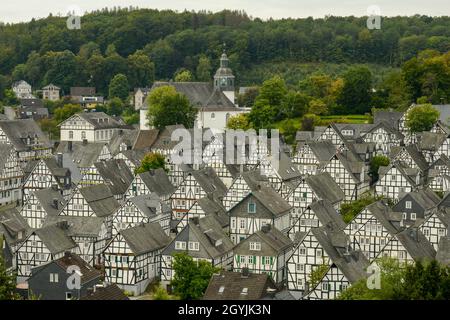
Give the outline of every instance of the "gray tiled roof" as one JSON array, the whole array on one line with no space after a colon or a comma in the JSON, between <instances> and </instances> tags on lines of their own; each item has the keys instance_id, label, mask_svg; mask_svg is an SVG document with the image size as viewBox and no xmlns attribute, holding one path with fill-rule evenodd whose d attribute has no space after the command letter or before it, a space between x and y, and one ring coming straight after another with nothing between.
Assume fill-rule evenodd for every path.
<instances>
[{"instance_id":1,"label":"gray tiled roof","mask_svg":"<svg viewBox=\"0 0 450 320\"><path fill-rule=\"evenodd\" d=\"M315 214L323 226L324 225L334 225L337 229L342 230L346 227L346 225L342 218L342 217L328 200L318 200L320 201L315 201L308 206Z\"/></svg>"},{"instance_id":2,"label":"gray tiled roof","mask_svg":"<svg viewBox=\"0 0 450 320\"><path fill-rule=\"evenodd\" d=\"M195 180L200 186L207 194L213 194L217 196L224 196L227 190L227 188L222 181L217 175L214 169L210 167L205 167L204 169L193 171L190 174L193 176Z\"/></svg>"},{"instance_id":3,"label":"gray tiled roof","mask_svg":"<svg viewBox=\"0 0 450 320\"><path fill-rule=\"evenodd\" d=\"M94 143L72 142L72 152L67 147L71 144L67 141L61 141L57 149L57 153L69 154L72 158L73 162L79 167L90 167L97 161L106 143Z\"/></svg>"},{"instance_id":4,"label":"gray tiled roof","mask_svg":"<svg viewBox=\"0 0 450 320\"><path fill-rule=\"evenodd\" d=\"M168 175L164 169L160 168L160 169L153 170L146 172L138 174L139 176L150 191L151 192L156 194L161 197L162 196L166 196L171 195L175 192L175 188L171 182Z\"/></svg>"},{"instance_id":5,"label":"gray tiled roof","mask_svg":"<svg viewBox=\"0 0 450 320\"><path fill-rule=\"evenodd\" d=\"M114 213L120 206L116 199L114 197L111 191L107 185L103 184L99 184L97 185L80 188L80 192L94 212L97 217L103 217L108 216Z\"/></svg>"},{"instance_id":6,"label":"gray tiled roof","mask_svg":"<svg viewBox=\"0 0 450 320\"><path fill-rule=\"evenodd\" d=\"M33 192L42 207L49 216L57 216L64 206L65 206L66 202L61 193L61 192L52 188L44 189L38 190Z\"/></svg>"},{"instance_id":7,"label":"gray tiled roof","mask_svg":"<svg viewBox=\"0 0 450 320\"><path fill-rule=\"evenodd\" d=\"M114 195L123 195L127 190L133 180L134 177L128 166L126 164L124 160L117 160L113 160L103 161L97 162L94 164L99 174L104 180L105 184L107 184Z\"/></svg>"},{"instance_id":8,"label":"gray tiled roof","mask_svg":"<svg viewBox=\"0 0 450 320\"><path fill-rule=\"evenodd\" d=\"M305 181L319 198L327 200L334 204L341 201L345 198L345 194L337 184L328 172L320 173L316 175L312 175L306 178Z\"/></svg>"},{"instance_id":9,"label":"gray tiled roof","mask_svg":"<svg viewBox=\"0 0 450 320\"><path fill-rule=\"evenodd\" d=\"M436 256L436 260L442 264L445 265L450 266L450 236L444 236L446 237L441 237L440 241L438 245L438 250Z\"/></svg>"},{"instance_id":10,"label":"gray tiled roof","mask_svg":"<svg viewBox=\"0 0 450 320\"><path fill-rule=\"evenodd\" d=\"M51 148L51 144L46 135L42 131L34 120L30 119L22 119L18 120L0 121L0 128L6 135L13 145L16 151L23 151L31 149L26 145L26 137L33 137L37 136L40 146L47 148Z\"/></svg>"},{"instance_id":11,"label":"gray tiled roof","mask_svg":"<svg viewBox=\"0 0 450 320\"><path fill-rule=\"evenodd\" d=\"M398 233L396 237L402 244L414 260L428 259L430 260L435 259L436 253L434 248L421 231L414 228L409 228Z\"/></svg>"},{"instance_id":12,"label":"gray tiled roof","mask_svg":"<svg viewBox=\"0 0 450 320\"><path fill-rule=\"evenodd\" d=\"M16 208L12 209L6 210L0 212L0 234L4 234L6 240L10 245L19 243L25 239L31 231L31 229L25 220L20 214ZM18 238L19 232L23 232L23 237L20 239Z\"/></svg>"},{"instance_id":13,"label":"gray tiled roof","mask_svg":"<svg viewBox=\"0 0 450 320\"><path fill-rule=\"evenodd\" d=\"M283 233L274 227L270 225L265 225L262 229L249 236L249 237L242 241L236 246L234 250L235 254L244 255L254 255L256 251L251 251L249 243L258 240L263 243L261 245L261 250L257 252L258 255L263 256L276 256L280 254L284 251L288 250L293 246L293 242Z\"/></svg>"},{"instance_id":14,"label":"gray tiled roof","mask_svg":"<svg viewBox=\"0 0 450 320\"><path fill-rule=\"evenodd\" d=\"M52 254L60 253L71 249L77 247L76 243L72 239L72 238L67 235L67 230L64 230L56 224L52 224L54 225L49 225L39 229L35 230L34 232L46 246Z\"/></svg>"},{"instance_id":15,"label":"gray tiled roof","mask_svg":"<svg viewBox=\"0 0 450 320\"><path fill-rule=\"evenodd\" d=\"M141 224L135 227L122 230L120 232L134 254L138 255L153 251L164 248L170 241L170 238L167 236L158 223L149 223L147 224Z\"/></svg>"}]
</instances>

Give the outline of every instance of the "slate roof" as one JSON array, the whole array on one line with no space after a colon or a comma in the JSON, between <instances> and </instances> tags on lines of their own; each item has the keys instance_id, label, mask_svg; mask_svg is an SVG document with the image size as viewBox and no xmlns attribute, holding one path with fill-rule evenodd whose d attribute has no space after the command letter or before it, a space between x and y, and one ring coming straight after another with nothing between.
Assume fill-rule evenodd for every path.
<instances>
[{"instance_id":1,"label":"slate roof","mask_svg":"<svg viewBox=\"0 0 450 320\"><path fill-rule=\"evenodd\" d=\"M96 90L95 87L71 87L70 90L70 96L74 97L79 96L92 96L96 94Z\"/></svg>"},{"instance_id":2,"label":"slate roof","mask_svg":"<svg viewBox=\"0 0 450 320\"><path fill-rule=\"evenodd\" d=\"M315 214L323 226L324 225L334 225L337 229L342 230L346 227L346 225L342 218L342 217L328 200L318 200L320 201L315 201L308 206Z\"/></svg>"},{"instance_id":3,"label":"slate roof","mask_svg":"<svg viewBox=\"0 0 450 320\"><path fill-rule=\"evenodd\" d=\"M135 227L122 230L119 232L123 237L135 255L139 255L161 249L165 247L170 243L170 239L165 233L162 229L159 223L149 223L147 224L141 224Z\"/></svg>"},{"instance_id":4,"label":"slate roof","mask_svg":"<svg viewBox=\"0 0 450 320\"><path fill-rule=\"evenodd\" d=\"M414 228L409 228L398 233L396 237L402 244L414 260L428 259L431 260L435 259L436 253L432 245L423 234L421 231Z\"/></svg>"},{"instance_id":5,"label":"slate roof","mask_svg":"<svg viewBox=\"0 0 450 320\"><path fill-rule=\"evenodd\" d=\"M31 229L24 218L20 214L16 208L12 209L6 210L0 212L0 234L4 235L6 240L9 245L13 245L19 243L25 239L31 233ZM23 232L23 236L20 240L18 236L19 232Z\"/></svg>"},{"instance_id":6,"label":"slate roof","mask_svg":"<svg viewBox=\"0 0 450 320\"><path fill-rule=\"evenodd\" d=\"M449 124L450 126L450 104L447 104L443 105L433 105L434 108L440 112L439 120L444 124L448 126Z\"/></svg>"},{"instance_id":7,"label":"slate roof","mask_svg":"<svg viewBox=\"0 0 450 320\"><path fill-rule=\"evenodd\" d=\"M270 225L264 225L262 229L249 236L249 237L242 241L235 247L234 252L235 254L244 255L254 255L256 254L262 256L277 256L283 252L288 250L294 245L290 238L280 231L274 227ZM249 243L258 240L262 241L261 250L256 252L251 250L250 249Z\"/></svg>"},{"instance_id":8,"label":"slate roof","mask_svg":"<svg viewBox=\"0 0 450 320\"><path fill-rule=\"evenodd\" d=\"M334 265L343 273L350 283L353 283L368 276L366 270L369 265L369 261L362 252L353 250L350 246L350 238L341 230L332 229L327 226L316 228L312 228L310 231L315 237L326 252L330 258Z\"/></svg>"},{"instance_id":9,"label":"slate roof","mask_svg":"<svg viewBox=\"0 0 450 320\"><path fill-rule=\"evenodd\" d=\"M109 143L109 148L111 152L114 156L121 152L120 151L121 144L123 143L127 145L127 147L131 149L139 133L139 130L135 129L122 129L114 131Z\"/></svg>"},{"instance_id":10,"label":"slate roof","mask_svg":"<svg viewBox=\"0 0 450 320\"><path fill-rule=\"evenodd\" d=\"M86 262L76 254L67 252L64 256L58 259L54 260L54 263L61 267L65 272L70 266L74 265L80 267L81 279L81 283L83 284L91 281L102 276L101 272L95 269Z\"/></svg>"},{"instance_id":11,"label":"slate roof","mask_svg":"<svg viewBox=\"0 0 450 320\"><path fill-rule=\"evenodd\" d=\"M80 117L86 121L94 126L94 129L100 129L119 128L123 126L122 124L117 121L112 117L103 112L82 112L75 115Z\"/></svg>"},{"instance_id":12,"label":"slate roof","mask_svg":"<svg viewBox=\"0 0 450 320\"><path fill-rule=\"evenodd\" d=\"M40 99L20 99L20 103L22 108L32 107L33 108L44 108L44 105L42 100Z\"/></svg>"},{"instance_id":13,"label":"slate roof","mask_svg":"<svg viewBox=\"0 0 450 320\"><path fill-rule=\"evenodd\" d=\"M0 121L0 128L5 134L8 138L14 147L16 151L25 151L30 149L26 143L26 138L31 137L37 137L39 141L39 145L46 148L50 148L52 147L47 137L42 131L34 120L30 119L19 119L21 120L16 120Z\"/></svg>"},{"instance_id":14,"label":"slate roof","mask_svg":"<svg viewBox=\"0 0 450 320\"><path fill-rule=\"evenodd\" d=\"M80 192L94 212L97 217L103 217L108 216L114 213L120 206L120 205L114 197L111 191L107 185L103 184L96 185L80 188Z\"/></svg>"},{"instance_id":15,"label":"slate roof","mask_svg":"<svg viewBox=\"0 0 450 320\"><path fill-rule=\"evenodd\" d=\"M170 207L166 207L161 201L159 197L155 194L145 194L127 199L135 205L136 205L139 210L148 217L151 218L155 217L157 214L157 209L162 206L163 213L171 213Z\"/></svg>"},{"instance_id":16,"label":"slate roof","mask_svg":"<svg viewBox=\"0 0 450 320\"><path fill-rule=\"evenodd\" d=\"M34 232L41 240L49 250L53 254L57 254L62 252L67 251L77 246L75 242L67 234L67 230L62 229L61 227L56 224L52 224L54 225L49 225L39 229L35 230Z\"/></svg>"},{"instance_id":17,"label":"slate roof","mask_svg":"<svg viewBox=\"0 0 450 320\"><path fill-rule=\"evenodd\" d=\"M441 200L438 195L434 192L428 189L421 189L421 190L414 192L405 193L401 200L409 195L411 197L426 211L430 210L438 205L438 204ZM393 210L397 210L398 205L394 205Z\"/></svg>"},{"instance_id":18,"label":"slate roof","mask_svg":"<svg viewBox=\"0 0 450 320\"><path fill-rule=\"evenodd\" d=\"M223 196L226 194L227 188L222 181L217 175L214 169L210 167L205 167L204 169L192 171L190 174L194 177L195 180L204 191L208 194L213 194L217 196Z\"/></svg>"},{"instance_id":19,"label":"slate roof","mask_svg":"<svg viewBox=\"0 0 450 320\"><path fill-rule=\"evenodd\" d=\"M286 214L288 212L292 209L291 205L276 192L276 191L269 187L261 186L260 188L253 191L248 195L241 200L241 201L252 195L268 210L269 210L272 215L276 217L282 215ZM241 202L237 202L236 206L240 203Z\"/></svg>"},{"instance_id":20,"label":"slate roof","mask_svg":"<svg viewBox=\"0 0 450 320\"><path fill-rule=\"evenodd\" d=\"M165 170L161 168L157 169L146 172L138 174L138 175L151 192L156 194L161 197L162 196L166 196L171 195L175 192L175 188L171 182L169 177Z\"/></svg>"},{"instance_id":21,"label":"slate roof","mask_svg":"<svg viewBox=\"0 0 450 320\"><path fill-rule=\"evenodd\" d=\"M220 274L214 274L211 278L208 286L203 297L203 300L258 300L264 298L267 294L269 289L276 290L277 288L272 279L266 274L259 274L249 273L248 276L243 276L243 274L238 272L225 271L221 271ZM242 294L244 288L247 288L247 294Z\"/></svg>"},{"instance_id":22,"label":"slate roof","mask_svg":"<svg viewBox=\"0 0 450 320\"><path fill-rule=\"evenodd\" d=\"M336 148L332 143L332 142L327 140L325 141L316 141L307 143L311 150L317 158L320 163L329 162L331 159L336 153Z\"/></svg>"},{"instance_id":23,"label":"slate roof","mask_svg":"<svg viewBox=\"0 0 450 320\"><path fill-rule=\"evenodd\" d=\"M210 215L212 214L206 216L199 219L193 219L189 220L188 224L189 232L192 232L196 237L209 256L214 259L220 257L229 252L233 249L234 245L231 241L229 237L223 232L221 224L216 215ZM220 241L220 244L217 242Z\"/></svg>"},{"instance_id":24,"label":"slate roof","mask_svg":"<svg viewBox=\"0 0 450 320\"><path fill-rule=\"evenodd\" d=\"M394 129L398 129L398 124L404 113L402 112L386 110L376 110L374 114L374 124L377 124L383 121L384 121L393 125Z\"/></svg>"},{"instance_id":25,"label":"slate roof","mask_svg":"<svg viewBox=\"0 0 450 320\"><path fill-rule=\"evenodd\" d=\"M44 226L55 224L59 224L66 227L66 232L68 236L73 237L73 236L80 237L98 237L102 229L102 226L105 222L105 218L95 217L97 216L87 217L59 216L51 216L46 218Z\"/></svg>"},{"instance_id":26,"label":"slate roof","mask_svg":"<svg viewBox=\"0 0 450 320\"><path fill-rule=\"evenodd\" d=\"M419 134L418 133L419 141L418 143L420 150L434 151L437 151L442 144L446 140L447 136L446 134L438 133L427 132L423 132Z\"/></svg>"},{"instance_id":27,"label":"slate roof","mask_svg":"<svg viewBox=\"0 0 450 320\"><path fill-rule=\"evenodd\" d=\"M13 150L13 146L8 144L2 143L0 143L0 170L2 173L5 168L5 166L10 155L12 150Z\"/></svg>"},{"instance_id":28,"label":"slate roof","mask_svg":"<svg viewBox=\"0 0 450 320\"><path fill-rule=\"evenodd\" d=\"M333 204L337 203L341 201L345 198L345 195L341 188L337 184L328 172L323 172L325 173L320 173L316 175L311 175L305 179L306 182L317 196L321 199L327 200Z\"/></svg>"},{"instance_id":29,"label":"slate roof","mask_svg":"<svg viewBox=\"0 0 450 320\"><path fill-rule=\"evenodd\" d=\"M104 143L94 143L72 142L72 152L68 148L70 144L68 141L61 141L58 147L56 152L59 153L70 154L72 158L74 163L79 167L91 167L98 159L104 146L108 144Z\"/></svg>"},{"instance_id":30,"label":"slate roof","mask_svg":"<svg viewBox=\"0 0 450 320\"><path fill-rule=\"evenodd\" d=\"M269 186L270 184L269 180L267 176L261 174L261 170L259 169L255 169L257 170L252 170L241 173L241 175L244 180L251 190L257 190L261 185Z\"/></svg>"},{"instance_id":31,"label":"slate roof","mask_svg":"<svg viewBox=\"0 0 450 320\"><path fill-rule=\"evenodd\" d=\"M81 300L93 300L91 301L100 300L129 300L129 299L119 287L115 284L111 284L106 287L99 287L95 288L95 291L91 293L88 293L84 296L79 299Z\"/></svg>"},{"instance_id":32,"label":"slate roof","mask_svg":"<svg viewBox=\"0 0 450 320\"><path fill-rule=\"evenodd\" d=\"M212 83L208 82L155 82L153 85L151 90L164 86L170 86L174 87L176 91L185 95L189 100L192 105L199 108L204 108L210 110L235 110L237 109L231 101L219 90L215 89ZM146 101L145 105L148 105Z\"/></svg>"},{"instance_id":33,"label":"slate roof","mask_svg":"<svg viewBox=\"0 0 450 320\"><path fill-rule=\"evenodd\" d=\"M399 230L399 224L402 219L402 214L393 212L390 207L386 205L383 201L378 201L373 203L366 207L366 208L387 230L391 235L396 235Z\"/></svg>"},{"instance_id":34,"label":"slate roof","mask_svg":"<svg viewBox=\"0 0 450 320\"><path fill-rule=\"evenodd\" d=\"M151 149L154 150L160 149L165 150L171 149L175 147L178 143L177 141L172 141L171 138L173 132L178 129L187 129L182 125L168 125L170 126L166 126L163 130L159 131L156 138L151 146ZM154 133L149 134L153 137Z\"/></svg>"},{"instance_id":35,"label":"slate roof","mask_svg":"<svg viewBox=\"0 0 450 320\"><path fill-rule=\"evenodd\" d=\"M33 191L34 194L37 199L42 207L49 216L57 216L64 206L65 206L66 202L60 191L56 190L52 188L47 188L49 189L44 189Z\"/></svg>"},{"instance_id":36,"label":"slate roof","mask_svg":"<svg viewBox=\"0 0 450 320\"><path fill-rule=\"evenodd\" d=\"M114 195L123 195L128 189L134 177L128 166L126 164L124 160L117 160L113 159L115 160L101 161L97 162L94 164L99 174L103 179L106 185L107 184Z\"/></svg>"}]
</instances>

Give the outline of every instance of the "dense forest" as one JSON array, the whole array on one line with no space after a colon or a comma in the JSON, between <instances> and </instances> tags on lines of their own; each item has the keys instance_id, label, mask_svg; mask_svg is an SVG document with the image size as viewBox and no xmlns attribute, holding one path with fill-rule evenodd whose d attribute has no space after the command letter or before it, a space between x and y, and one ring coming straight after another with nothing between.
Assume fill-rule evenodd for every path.
<instances>
[{"instance_id":1,"label":"dense forest","mask_svg":"<svg viewBox=\"0 0 450 320\"><path fill-rule=\"evenodd\" d=\"M24 79L37 89L51 82L61 86L65 92L72 86L90 85L97 87L98 92L107 95L110 80L117 74L127 74L130 87L149 85L155 79L170 79L181 70L189 70L194 76L194 80L204 80L218 66L218 58L225 42L232 67L237 76L237 83L244 86L261 83L275 74L286 74L285 80L289 86L297 86L302 77L319 69L327 74L336 75L347 71L347 66L351 64L370 64L376 80L384 77L385 72L396 69L425 49L432 49L442 53L448 52L450 48L450 17L434 17L422 16L383 18L381 30L367 30L365 17L337 17L331 16L321 19L308 18L304 19L263 20L247 16L244 12L224 11L218 13L161 11L146 9L116 9L88 13L81 18L81 30L69 30L66 26L66 18L53 16L25 23L0 25L0 96L15 80Z\"/></svg>"}]
</instances>

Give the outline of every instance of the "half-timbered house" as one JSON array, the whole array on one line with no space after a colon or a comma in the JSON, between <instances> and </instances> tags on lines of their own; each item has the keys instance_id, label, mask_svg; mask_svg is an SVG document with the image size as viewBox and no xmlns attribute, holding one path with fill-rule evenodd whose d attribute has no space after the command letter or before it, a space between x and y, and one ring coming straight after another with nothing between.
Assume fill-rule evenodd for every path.
<instances>
[{"instance_id":1,"label":"half-timbered house","mask_svg":"<svg viewBox=\"0 0 450 320\"><path fill-rule=\"evenodd\" d=\"M428 172L428 176L426 182L429 188L434 191L439 192L445 192L450 190L450 160L445 154L441 154L439 158L430 165Z\"/></svg>"},{"instance_id":2,"label":"half-timbered house","mask_svg":"<svg viewBox=\"0 0 450 320\"><path fill-rule=\"evenodd\" d=\"M24 174L19 164L19 161L17 157L17 154L12 146L4 143L0 143L0 206L20 202L22 197L21 194L21 187L23 180Z\"/></svg>"},{"instance_id":3,"label":"half-timbered house","mask_svg":"<svg viewBox=\"0 0 450 320\"><path fill-rule=\"evenodd\" d=\"M4 263L8 271L15 271L16 267L16 257L15 255L17 250L20 246L26 239L32 231L32 230L24 219L15 208L14 209L4 210L0 214L0 238L3 242L2 251L1 251L4 261Z\"/></svg>"},{"instance_id":4,"label":"half-timbered house","mask_svg":"<svg viewBox=\"0 0 450 320\"><path fill-rule=\"evenodd\" d=\"M239 202L232 207L228 212L230 219L230 227L229 234L232 242L237 244L256 232L260 230L263 226L268 224L272 225L285 234L288 230L290 225L290 218L292 206L270 187L261 186L259 189L252 191Z\"/></svg>"},{"instance_id":5,"label":"half-timbered house","mask_svg":"<svg viewBox=\"0 0 450 320\"><path fill-rule=\"evenodd\" d=\"M160 168L160 169L153 170L142 173L136 174L133 180L129 186L127 191L125 195L126 198L130 198L134 197L153 193L157 195L163 202L170 203L170 198L175 191L175 188L171 182L169 177L167 173L164 169Z\"/></svg>"},{"instance_id":6,"label":"half-timbered house","mask_svg":"<svg viewBox=\"0 0 450 320\"><path fill-rule=\"evenodd\" d=\"M393 211L397 212L401 212L403 217L403 223L406 225L413 225L420 221L423 222L424 220L438 204L442 200L434 192L428 189L422 189L415 192L410 192L402 196L396 204L392 207Z\"/></svg>"},{"instance_id":7,"label":"half-timbered house","mask_svg":"<svg viewBox=\"0 0 450 320\"><path fill-rule=\"evenodd\" d=\"M417 190L420 183L420 177L419 170L417 169L406 167L402 164L397 162L398 163L392 163L386 167L381 166L378 171L379 175L379 179L375 185L375 191L377 195L386 197L391 199L395 202L397 202L401 194L402 194Z\"/></svg>"},{"instance_id":8,"label":"half-timbered house","mask_svg":"<svg viewBox=\"0 0 450 320\"><path fill-rule=\"evenodd\" d=\"M221 269L230 270L232 266L233 250L233 244L227 235L222 231L222 227L220 223L214 215L209 215L200 219L196 218L190 220L187 225L170 243L161 253L161 279L162 283L168 285L174 276L173 263L174 255L178 253L185 252L196 261L202 260L210 262L213 266L223 268Z\"/></svg>"},{"instance_id":9,"label":"half-timbered house","mask_svg":"<svg viewBox=\"0 0 450 320\"><path fill-rule=\"evenodd\" d=\"M284 234L270 225L265 225L261 229L242 241L234 248L233 267L233 271L237 272L241 272L243 268L247 268L252 273L259 274L266 273L272 278L275 283L282 284L286 278L286 263L291 254L293 245L292 241Z\"/></svg>"},{"instance_id":10,"label":"half-timbered house","mask_svg":"<svg viewBox=\"0 0 450 320\"><path fill-rule=\"evenodd\" d=\"M325 164L329 163L335 154L336 153L336 149L332 142L328 140L322 141L311 141L297 145L297 150L293 158L293 163L297 165L300 173L305 174L313 175L317 173Z\"/></svg>"},{"instance_id":11,"label":"half-timbered house","mask_svg":"<svg viewBox=\"0 0 450 320\"><path fill-rule=\"evenodd\" d=\"M404 137L399 131L394 129L390 124L383 121L381 121L367 132L362 138L363 141L367 143L375 143L377 153L383 155L387 156L391 153L391 148L396 146L400 146L403 141Z\"/></svg>"},{"instance_id":12,"label":"half-timbered house","mask_svg":"<svg viewBox=\"0 0 450 320\"><path fill-rule=\"evenodd\" d=\"M127 291L132 292L136 295L140 295L146 290L149 283L160 275L160 256L163 249L170 243L170 239L165 233L158 223L149 223L147 224L140 224L131 228L120 230L109 243L104 251L105 271L105 280L109 283L115 283L121 288Z\"/></svg>"}]
</instances>

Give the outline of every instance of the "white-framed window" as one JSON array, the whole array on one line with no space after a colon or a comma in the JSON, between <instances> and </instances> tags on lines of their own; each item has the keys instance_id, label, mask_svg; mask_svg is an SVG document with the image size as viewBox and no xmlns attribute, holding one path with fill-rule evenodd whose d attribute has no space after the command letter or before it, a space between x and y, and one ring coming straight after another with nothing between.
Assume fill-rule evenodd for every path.
<instances>
[{"instance_id":1,"label":"white-framed window","mask_svg":"<svg viewBox=\"0 0 450 320\"><path fill-rule=\"evenodd\" d=\"M297 281L297 286L299 287L303 287L303 279L302 278L298 278Z\"/></svg>"},{"instance_id":2,"label":"white-framed window","mask_svg":"<svg viewBox=\"0 0 450 320\"><path fill-rule=\"evenodd\" d=\"M299 255L302 256L306 256L306 248L299 248Z\"/></svg>"},{"instance_id":3,"label":"white-framed window","mask_svg":"<svg viewBox=\"0 0 450 320\"><path fill-rule=\"evenodd\" d=\"M324 292L328 292L329 290L329 283L327 282L323 282L322 285L322 291Z\"/></svg>"},{"instance_id":4,"label":"white-framed window","mask_svg":"<svg viewBox=\"0 0 450 320\"><path fill-rule=\"evenodd\" d=\"M406 201L405 204L405 208L407 209L411 209L412 207L412 202L410 201Z\"/></svg>"},{"instance_id":5,"label":"white-framed window","mask_svg":"<svg viewBox=\"0 0 450 320\"><path fill-rule=\"evenodd\" d=\"M69 131L69 139L73 139L73 131Z\"/></svg>"},{"instance_id":6,"label":"white-framed window","mask_svg":"<svg viewBox=\"0 0 450 320\"><path fill-rule=\"evenodd\" d=\"M323 251L320 247L319 249L316 249L316 257L321 258L323 255Z\"/></svg>"},{"instance_id":7,"label":"white-framed window","mask_svg":"<svg viewBox=\"0 0 450 320\"><path fill-rule=\"evenodd\" d=\"M305 268L305 265L303 264L297 264L296 268L298 272L304 272Z\"/></svg>"},{"instance_id":8,"label":"white-framed window","mask_svg":"<svg viewBox=\"0 0 450 320\"><path fill-rule=\"evenodd\" d=\"M240 263L243 264L246 262L246 256L241 255L240 258Z\"/></svg>"},{"instance_id":9,"label":"white-framed window","mask_svg":"<svg viewBox=\"0 0 450 320\"><path fill-rule=\"evenodd\" d=\"M253 202L249 202L248 205L248 213L256 213L256 204Z\"/></svg>"},{"instance_id":10,"label":"white-framed window","mask_svg":"<svg viewBox=\"0 0 450 320\"><path fill-rule=\"evenodd\" d=\"M417 214L415 213L411 213L411 220L416 220L417 216Z\"/></svg>"},{"instance_id":11,"label":"white-framed window","mask_svg":"<svg viewBox=\"0 0 450 320\"><path fill-rule=\"evenodd\" d=\"M215 119L215 113L211 113L211 119Z\"/></svg>"},{"instance_id":12,"label":"white-framed window","mask_svg":"<svg viewBox=\"0 0 450 320\"><path fill-rule=\"evenodd\" d=\"M241 219L240 222L240 229L245 229L246 227L246 223L245 219Z\"/></svg>"},{"instance_id":13,"label":"white-framed window","mask_svg":"<svg viewBox=\"0 0 450 320\"><path fill-rule=\"evenodd\" d=\"M189 250L195 251L199 251L200 250L199 247L199 242L195 242L189 241Z\"/></svg>"},{"instance_id":14,"label":"white-framed window","mask_svg":"<svg viewBox=\"0 0 450 320\"><path fill-rule=\"evenodd\" d=\"M175 249L178 250L186 250L186 242L184 241L176 241L175 244Z\"/></svg>"},{"instance_id":15,"label":"white-framed window","mask_svg":"<svg viewBox=\"0 0 450 320\"><path fill-rule=\"evenodd\" d=\"M403 219L407 219L407 213L405 212L403 212Z\"/></svg>"},{"instance_id":16,"label":"white-framed window","mask_svg":"<svg viewBox=\"0 0 450 320\"><path fill-rule=\"evenodd\" d=\"M50 282L53 283L58 283L59 281L59 277L58 273L50 273Z\"/></svg>"},{"instance_id":17,"label":"white-framed window","mask_svg":"<svg viewBox=\"0 0 450 320\"><path fill-rule=\"evenodd\" d=\"M253 251L260 251L261 249L261 243L259 242L250 242L250 250Z\"/></svg>"}]
</instances>

